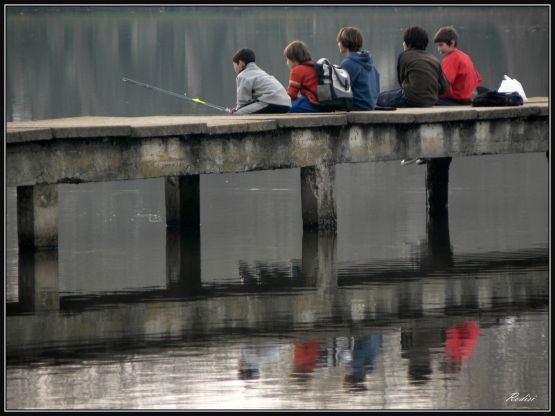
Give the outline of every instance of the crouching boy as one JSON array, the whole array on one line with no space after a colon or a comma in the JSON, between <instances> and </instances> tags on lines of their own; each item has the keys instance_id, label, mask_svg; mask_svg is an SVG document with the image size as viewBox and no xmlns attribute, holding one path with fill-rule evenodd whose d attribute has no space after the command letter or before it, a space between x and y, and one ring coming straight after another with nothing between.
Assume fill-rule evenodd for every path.
<instances>
[{"instance_id":1,"label":"crouching boy","mask_svg":"<svg viewBox=\"0 0 555 416\"><path fill-rule=\"evenodd\" d=\"M291 100L282 84L274 77L270 75L258 67L255 63L255 54L251 49L245 48L241 48L233 57L233 66L237 76L236 80L237 86L237 106L231 110L233 114L239 115L243 114L280 113L286 113L291 106Z\"/></svg>"}]
</instances>

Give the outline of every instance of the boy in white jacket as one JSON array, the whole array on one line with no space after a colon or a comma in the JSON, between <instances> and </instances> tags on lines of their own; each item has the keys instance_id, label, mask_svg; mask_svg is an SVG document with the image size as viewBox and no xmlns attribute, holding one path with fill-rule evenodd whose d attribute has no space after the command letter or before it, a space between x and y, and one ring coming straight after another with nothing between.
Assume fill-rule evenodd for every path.
<instances>
[{"instance_id":1,"label":"boy in white jacket","mask_svg":"<svg viewBox=\"0 0 555 416\"><path fill-rule=\"evenodd\" d=\"M255 53L250 49L242 48L233 56L233 66L237 76L236 80L237 84L237 106L231 110L233 114L239 115L243 114L280 113L286 113L291 106L291 100L282 84L274 77L266 73L255 64Z\"/></svg>"}]
</instances>

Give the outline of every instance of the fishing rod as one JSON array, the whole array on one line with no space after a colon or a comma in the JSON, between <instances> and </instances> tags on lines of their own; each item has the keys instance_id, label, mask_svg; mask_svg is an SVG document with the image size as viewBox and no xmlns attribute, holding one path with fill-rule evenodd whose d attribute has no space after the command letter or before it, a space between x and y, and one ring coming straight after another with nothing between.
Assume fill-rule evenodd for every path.
<instances>
[{"instance_id":1,"label":"fishing rod","mask_svg":"<svg viewBox=\"0 0 555 416\"><path fill-rule=\"evenodd\" d=\"M207 106L216 109L220 111L231 113L231 109L212 104L198 98L193 98L189 97L184 93L180 94L160 88L155 86L140 82L124 77L122 79L123 82L129 82L136 85L151 89L167 94L171 95L175 97L187 100L198 104Z\"/></svg>"}]
</instances>

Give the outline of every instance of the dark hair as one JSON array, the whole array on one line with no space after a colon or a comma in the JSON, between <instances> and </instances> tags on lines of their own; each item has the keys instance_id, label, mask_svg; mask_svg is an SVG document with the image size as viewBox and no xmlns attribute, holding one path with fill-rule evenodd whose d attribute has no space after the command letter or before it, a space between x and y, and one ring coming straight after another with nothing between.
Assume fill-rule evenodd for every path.
<instances>
[{"instance_id":1,"label":"dark hair","mask_svg":"<svg viewBox=\"0 0 555 416\"><path fill-rule=\"evenodd\" d=\"M290 60L293 60L302 63L312 60L311 55L305 43L299 40L295 40L288 44L284 51L284 56Z\"/></svg>"},{"instance_id":2,"label":"dark hair","mask_svg":"<svg viewBox=\"0 0 555 416\"><path fill-rule=\"evenodd\" d=\"M454 46L456 47L458 43L458 34L453 26L446 26L448 27L443 27L438 30L434 37L434 43L443 42L451 46L451 42L454 41Z\"/></svg>"},{"instance_id":3,"label":"dark hair","mask_svg":"<svg viewBox=\"0 0 555 416\"><path fill-rule=\"evenodd\" d=\"M240 48L235 54L231 60L237 64L240 60L244 62L245 64L249 64L251 62L255 62L255 54L253 50L246 48Z\"/></svg>"},{"instance_id":4,"label":"dark hair","mask_svg":"<svg viewBox=\"0 0 555 416\"><path fill-rule=\"evenodd\" d=\"M341 43L347 49L352 52L360 51L362 49L363 39L361 32L357 28L353 27L344 27L339 30L336 41Z\"/></svg>"},{"instance_id":5,"label":"dark hair","mask_svg":"<svg viewBox=\"0 0 555 416\"><path fill-rule=\"evenodd\" d=\"M413 26L406 29L403 36L403 40L408 48L415 49L425 50L428 44L428 36L426 31L422 28L418 26Z\"/></svg>"}]
</instances>

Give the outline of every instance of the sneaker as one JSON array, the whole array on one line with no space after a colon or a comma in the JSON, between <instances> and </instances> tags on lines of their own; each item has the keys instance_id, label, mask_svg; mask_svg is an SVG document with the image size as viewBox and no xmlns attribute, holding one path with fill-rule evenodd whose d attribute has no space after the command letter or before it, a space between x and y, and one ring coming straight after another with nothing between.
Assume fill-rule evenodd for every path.
<instances>
[{"instance_id":1,"label":"sneaker","mask_svg":"<svg viewBox=\"0 0 555 416\"><path fill-rule=\"evenodd\" d=\"M404 159L401 161L401 165L408 165L413 163L417 160L415 159Z\"/></svg>"},{"instance_id":2,"label":"sneaker","mask_svg":"<svg viewBox=\"0 0 555 416\"><path fill-rule=\"evenodd\" d=\"M427 163L427 159L423 158L420 158L416 159L416 164L419 165L425 164Z\"/></svg>"}]
</instances>

